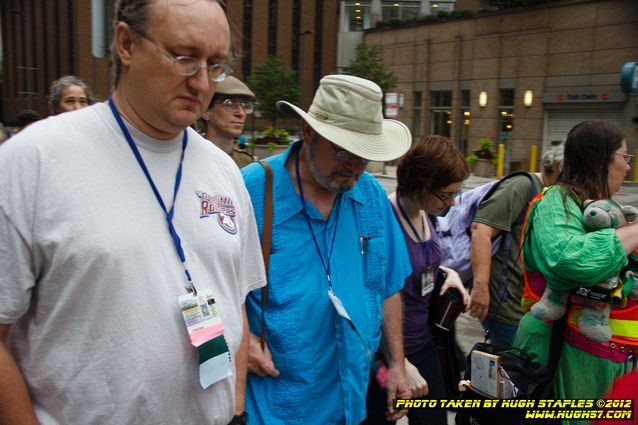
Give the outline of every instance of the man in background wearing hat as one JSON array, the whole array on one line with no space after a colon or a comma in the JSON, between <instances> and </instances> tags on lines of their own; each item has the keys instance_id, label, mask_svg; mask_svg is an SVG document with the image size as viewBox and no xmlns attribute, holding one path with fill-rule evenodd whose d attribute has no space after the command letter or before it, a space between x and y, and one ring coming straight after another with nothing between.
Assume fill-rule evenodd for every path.
<instances>
[{"instance_id":1,"label":"man in background wearing hat","mask_svg":"<svg viewBox=\"0 0 638 425\"><path fill-rule=\"evenodd\" d=\"M267 158L273 172L273 208L272 241L264 322L261 315L261 292L253 291L247 299L246 306L250 324L249 373L246 395L246 408L253 424L359 424L365 417L365 399L373 355L379 346L382 328L389 367L388 388L388 419L399 419L406 411L393 411L392 399L410 397L404 366L401 299L399 292L411 270L404 241L383 189L364 169L369 160L387 161L403 156L412 142L407 126L397 121L382 119L381 89L370 81L346 75L330 75L322 79L308 113L289 103L280 101L277 105L281 111L300 118L303 140L294 143L285 153ZM263 232L264 214L265 171L255 162L242 170L255 210L259 231ZM267 343L262 348L259 340L263 324Z\"/></svg>"},{"instance_id":2,"label":"man in background wearing hat","mask_svg":"<svg viewBox=\"0 0 638 425\"><path fill-rule=\"evenodd\" d=\"M216 91L207 111L201 116L206 126L205 138L211 141L230 156L240 168L255 161L249 152L235 144L234 139L242 134L247 115L253 113L255 95L245 84L233 76L229 76L217 85Z\"/></svg>"}]
</instances>

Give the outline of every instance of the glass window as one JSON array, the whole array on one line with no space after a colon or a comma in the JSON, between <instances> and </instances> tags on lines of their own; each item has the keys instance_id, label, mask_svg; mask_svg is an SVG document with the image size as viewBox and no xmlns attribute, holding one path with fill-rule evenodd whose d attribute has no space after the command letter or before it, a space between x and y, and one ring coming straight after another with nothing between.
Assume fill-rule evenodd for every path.
<instances>
[{"instance_id":1,"label":"glass window","mask_svg":"<svg viewBox=\"0 0 638 425\"><path fill-rule=\"evenodd\" d=\"M430 127L430 133L450 137L450 131L452 123L452 91L432 91L430 94L430 114L431 118Z\"/></svg>"},{"instance_id":2,"label":"glass window","mask_svg":"<svg viewBox=\"0 0 638 425\"><path fill-rule=\"evenodd\" d=\"M514 89L501 89L500 92L500 103L499 103L501 107L513 107L514 105Z\"/></svg>"},{"instance_id":3,"label":"glass window","mask_svg":"<svg viewBox=\"0 0 638 425\"><path fill-rule=\"evenodd\" d=\"M450 12L454 10L454 2L436 1L431 1L430 6L430 12L431 14L435 14L440 11L445 11Z\"/></svg>"},{"instance_id":4,"label":"glass window","mask_svg":"<svg viewBox=\"0 0 638 425\"><path fill-rule=\"evenodd\" d=\"M503 144L505 148L504 159L504 164L505 172L510 172L511 146L511 142L514 123L514 110L513 110L515 90L513 89L500 89L498 131L498 143Z\"/></svg>"},{"instance_id":5,"label":"glass window","mask_svg":"<svg viewBox=\"0 0 638 425\"><path fill-rule=\"evenodd\" d=\"M460 128L460 138L459 149L466 155L468 154L467 150L468 146L468 140L470 133L471 118L470 105L470 90L461 90L461 114L463 122Z\"/></svg>"},{"instance_id":6,"label":"glass window","mask_svg":"<svg viewBox=\"0 0 638 425\"><path fill-rule=\"evenodd\" d=\"M432 107L438 106L449 107L451 108L452 104L452 91L431 91L431 101L430 103Z\"/></svg>"},{"instance_id":7,"label":"glass window","mask_svg":"<svg viewBox=\"0 0 638 425\"><path fill-rule=\"evenodd\" d=\"M406 0L400 1L382 0L382 15L381 19L385 21L393 18L405 20L419 15L420 11L420 0Z\"/></svg>"},{"instance_id":8,"label":"glass window","mask_svg":"<svg viewBox=\"0 0 638 425\"><path fill-rule=\"evenodd\" d=\"M346 1L344 5L343 21L342 22L343 32L348 32L361 31L371 27L371 10L370 1L359 1L361 2Z\"/></svg>"},{"instance_id":9,"label":"glass window","mask_svg":"<svg viewBox=\"0 0 638 425\"><path fill-rule=\"evenodd\" d=\"M422 91L415 91L413 95L414 96L413 100L414 104L413 111L413 121L412 134L414 135L414 139L417 140L420 138L421 128L422 101Z\"/></svg>"},{"instance_id":10,"label":"glass window","mask_svg":"<svg viewBox=\"0 0 638 425\"><path fill-rule=\"evenodd\" d=\"M461 107L465 108L469 108L470 106L470 90L461 90Z\"/></svg>"},{"instance_id":11,"label":"glass window","mask_svg":"<svg viewBox=\"0 0 638 425\"><path fill-rule=\"evenodd\" d=\"M277 10L277 0L269 0L268 31L268 54L274 57L277 53L276 47L277 45L277 30L278 26L277 21L278 21Z\"/></svg>"}]
</instances>

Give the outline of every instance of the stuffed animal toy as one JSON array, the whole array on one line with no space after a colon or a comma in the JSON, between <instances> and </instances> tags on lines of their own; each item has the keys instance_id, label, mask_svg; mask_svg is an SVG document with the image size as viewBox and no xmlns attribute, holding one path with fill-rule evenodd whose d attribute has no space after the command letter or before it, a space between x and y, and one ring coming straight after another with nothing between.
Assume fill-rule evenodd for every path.
<instances>
[{"instance_id":1,"label":"stuffed animal toy","mask_svg":"<svg viewBox=\"0 0 638 425\"><path fill-rule=\"evenodd\" d=\"M638 210L631 206L623 206L612 200L589 200L584 203L585 209L583 213L585 226L588 231L594 231L607 228L619 228L630 222L635 221L638 216ZM598 342L610 341L612 334L608 322L612 304L608 302L584 302L579 324L580 331L588 338ZM541 300L532 306L531 311L536 318L543 320L558 320L565 312L569 292L556 291L546 286ZM638 299L638 274L628 271L623 277L624 283L622 294L633 299ZM618 275L594 285L597 288L612 291L618 287ZM577 293L586 292L588 288L580 288Z\"/></svg>"}]
</instances>

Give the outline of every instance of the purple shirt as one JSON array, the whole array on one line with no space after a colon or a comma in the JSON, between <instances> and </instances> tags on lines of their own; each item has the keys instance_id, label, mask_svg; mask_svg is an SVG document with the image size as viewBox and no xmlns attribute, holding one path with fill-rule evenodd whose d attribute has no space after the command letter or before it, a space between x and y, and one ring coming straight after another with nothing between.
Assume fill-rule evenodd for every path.
<instances>
[{"instance_id":1,"label":"purple shirt","mask_svg":"<svg viewBox=\"0 0 638 425\"><path fill-rule=\"evenodd\" d=\"M426 242L416 243L410 236L413 230L404 228L395 208L392 208L405 238L413 273L406 279L402 292L404 307L404 348L406 354L413 354L434 338L429 322L430 300L434 292L431 292L425 296L421 296L421 277L428 267L431 267L434 281L437 275L442 256L442 250L437 232L427 215L426 220L430 230L430 239Z\"/></svg>"}]
</instances>

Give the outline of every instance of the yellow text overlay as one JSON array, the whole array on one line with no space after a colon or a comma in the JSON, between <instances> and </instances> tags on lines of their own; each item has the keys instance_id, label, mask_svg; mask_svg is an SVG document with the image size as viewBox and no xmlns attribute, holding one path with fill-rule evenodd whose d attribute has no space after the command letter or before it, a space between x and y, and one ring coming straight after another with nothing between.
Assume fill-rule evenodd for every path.
<instances>
[{"instance_id":1,"label":"yellow text overlay","mask_svg":"<svg viewBox=\"0 0 638 425\"><path fill-rule=\"evenodd\" d=\"M587 420L596 419L633 419L634 405L634 400L630 399L572 399L560 400L546 399L536 400L514 399L493 399L477 400L471 399L459 400L409 399L400 399L395 402L395 409L422 409L432 408L455 409L519 409L524 410L524 417L528 419L583 419Z\"/></svg>"}]
</instances>

